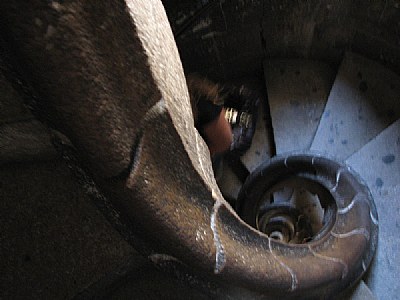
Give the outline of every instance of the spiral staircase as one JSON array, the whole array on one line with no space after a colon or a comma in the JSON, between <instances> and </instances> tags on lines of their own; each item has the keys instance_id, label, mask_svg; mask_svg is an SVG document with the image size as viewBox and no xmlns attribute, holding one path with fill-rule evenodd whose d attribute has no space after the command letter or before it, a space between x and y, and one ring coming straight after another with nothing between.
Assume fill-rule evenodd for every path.
<instances>
[{"instance_id":1,"label":"spiral staircase","mask_svg":"<svg viewBox=\"0 0 400 300\"><path fill-rule=\"evenodd\" d=\"M400 162L398 158L400 154L400 77L377 63L354 53L347 52L336 73L326 64L316 61L296 59L267 60L264 65L268 99L266 103L270 112L271 124L260 118L265 124L258 124L255 140L249 151L241 160L251 172L269 156L282 155L286 153L311 152L321 153L344 163L357 172L372 192L378 210L380 231L378 251L370 272L365 280L374 295L381 299L398 297L397 268L400 262L398 256L398 227L400 168ZM233 171L226 165L224 176L221 176L221 189L231 198L235 198L241 187L240 180L235 176ZM303 201L300 208L304 211L316 210L316 202L309 195L308 200ZM272 125L272 134L266 129ZM265 142L259 142L263 136ZM265 143L267 136L270 143ZM276 150L271 153L271 148ZM288 197L294 197L289 193Z\"/></svg>"},{"instance_id":2,"label":"spiral staircase","mask_svg":"<svg viewBox=\"0 0 400 300\"><path fill-rule=\"evenodd\" d=\"M367 274L358 285L346 294L341 295L342 299L396 299L399 294L399 286L397 280L400 262L398 255L399 229L398 215L400 208L398 200L400 196L400 104L400 77L380 64L348 51L336 71L327 64L319 61L300 59L290 59L268 60L264 61L265 83L256 78L239 81L256 90L264 100L259 108L257 127L250 149L240 158L242 162L250 172L256 170L258 166L277 155L308 152L321 154L351 167L369 188L372 194L378 210L379 220L379 243L375 258ZM230 199L236 199L243 184L226 160L216 171L218 183L224 195ZM312 194L293 195L293 191L280 191L277 196L283 201L286 196L301 211L311 216L320 214L321 206ZM135 277L117 286L112 297L116 299L139 293ZM206 296L192 290L183 290L179 297L189 296L201 299ZM238 294L228 294L227 299L236 298L248 298L248 295ZM163 288L169 291L182 288L171 283ZM164 285L166 279L161 279Z\"/></svg>"},{"instance_id":3,"label":"spiral staircase","mask_svg":"<svg viewBox=\"0 0 400 300\"><path fill-rule=\"evenodd\" d=\"M400 179L400 76L391 70L395 64L393 60L383 66L381 57L353 47L343 47L331 55L342 62L338 65L327 63L327 59L316 60L324 48L316 55L310 55L302 45L300 36L309 34L313 24L305 21L305 26L292 32L301 54L266 55L263 66L264 73L258 87L263 99L252 147L241 159L250 172L272 157L286 153L305 152L320 153L351 167L369 187L377 207L379 219L379 242L375 258L363 282L346 298L351 299L397 299L400 293L397 277L400 271L399 245ZM2 213L0 223L6 234L0 237L4 268L2 292L5 298L19 294L18 284L39 297L45 295L81 299L105 297L119 299L141 295L155 298L207 298L207 296L160 273L144 260L118 236L93 207L89 206L84 192L69 174L67 168L54 150L48 129L38 122L26 109L6 78L0 77L2 97L0 103L3 109L0 115L0 146ZM211 77L215 76L215 69L224 69L220 64L213 64L211 59L224 60L218 56L225 48L218 49L218 32L211 32L207 27L211 21L205 18L188 26L194 33L205 33L199 40L207 44L210 40L215 53L205 47L200 47L211 61L202 71L210 70ZM232 199L236 199L242 183L225 163L219 183L222 192ZM223 29L228 32L229 16L223 9L225 1L200 1L220 3L209 13L214 21L217 14ZM306 195L302 209L319 215L320 208L312 195ZM194 71L196 64L189 60L182 47L188 44L184 38L176 39L185 65L188 70ZM260 10L260 16L268 24L270 14L274 15L277 10L273 2L271 9ZM273 59L273 57L313 57L313 59ZM385 20L388 9L386 2L379 21ZM45 33L47 39L54 33L50 26ZM33 277L37 287L30 288L28 283ZM34 23L39 29L43 25L41 20L35 19ZM259 40L259 32L253 31L254 35L250 39ZM243 5L244 1L237 1L231 7ZM196 56L197 48L187 47ZM225 66L224 72L234 71ZM56 292L57 284L64 287ZM332 5L327 5L327 10L332 11ZM239 293L236 298L246 298ZM61 8L54 3L54 10ZM285 7L278 7L285 14ZM53 282L53 286L47 286L47 282ZM256 62L264 60L257 56ZM356 51L342 51L351 48ZM284 192L279 197L286 197Z\"/></svg>"}]
</instances>

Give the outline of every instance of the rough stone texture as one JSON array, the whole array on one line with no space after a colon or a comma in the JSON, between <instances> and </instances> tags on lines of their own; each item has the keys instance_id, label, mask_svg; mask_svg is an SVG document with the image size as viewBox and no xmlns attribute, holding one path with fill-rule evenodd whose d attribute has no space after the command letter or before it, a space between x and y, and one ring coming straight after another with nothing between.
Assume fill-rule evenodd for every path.
<instances>
[{"instance_id":1,"label":"rough stone texture","mask_svg":"<svg viewBox=\"0 0 400 300\"><path fill-rule=\"evenodd\" d=\"M197 300L203 300L210 299L209 295L204 294L197 290L156 269L150 262L143 260L136 268L131 270L131 271L118 286L106 295L105 299L119 300L122 299L151 299L155 300L159 299L184 300L190 299Z\"/></svg>"},{"instance_id":2,"label":"rough stone texture","mask_svg":"<svg viewBox=\"0 0 400 300\"><path fill-rule=\"evenodd\" d=\"M71 178L70 171L63 162L56 161L41 163L16 163L0 166L0 269L0 299L70 299L80 291L120 265L136 252L126 244L92 204L78 184Z\"/></svg>"},{"instance_id":3,"label":"rough stone texture","mask_svg":"<svg viewBox=\"0 0 400 300\"><path fill-rule=\"evenodd\" d=\"M31 83L43 104L47 103L47 118L69 137L91 163L96 162L96 166L107 176L117 175L123 169L127 167L130 161L130 154L140 122L145 112L162 97L156 90L149 90L145 88L152 77L148 69L143 67L147 61L142 45L132 33L134 28L124 1L103 2L93 3L77 1L67 3L55 2L44 2L39 0L30 3L16 2L1 3L0 7L5 28L1 31L10 50L15 56L26 80ZM107 151L95 151L91 149L102 140ZM78 141L77 132L87 132L87 139ZM100 22L89 22L91 15L101 16ZM62 112L57 111L49 104L56 100ZM81 119L90 120L94 126L82 123ZM73 115L77 116L75 121L65 119ZM80 115L72 108L80 106ZM80 97L72 97L73 93ZM35 61L35 67L30 63Z\"/></svg>"},{"instance_id":4,"label":"rough stone texture","mask_svg":"<svg viewBox=\"0 0 400 300\"><path fill-rule=\"evenodd\" d=\"M24 70L24 74L41 96L50 120L70 138L87 163L103 191L127 214L131 217L138 235L148 243L154 251L150 256L158 265L173 264L177 270L188 265L196 273L237 286L241 286L264 293L274 293L282 297L298 298L302 296L330 293L350 283L341 279L343 266L332 258L329 263L314 255L311 249L278 245L240 221L221 196L213 179L206 146L194 129L183 74L174 42L159 1L121 1L90 3L79 1L64 3L37 1L26 4L21 1L0 3L2 18L7 26L4 31L17 38L7 38ZM307 255L311 263L299 265L298 255ZM352 239L343 239L343 250L352 243ZM322 260L327 267L320 278ZM364 237L357 234L357 240L362 242ZM228 57L224 62L234 64ZM220 13L224 21L224 9ZM314 289L316 283L322 284Z\"/></svg>"},{"instance_id":5,"label":"rough stone texture","mask_svg":"<svg viewBox=\"0 0 400 300\"><path fill-rule=\"evenodd\" d=\"M31 120L33 117L29 110L23 105L21 97L19 95L0 71L0 126L7 123L24 120Z\"/></svg>"},{"instance_id":6,"label":"rough stone texture","mask_svg":"<svg viewBox=\"0 0 400 300\"><path fill-rule=\"evenodd\" d=\"M308 150L312 143L334 79L334 72L329 65L319 62L308 60L265 60L264 66L268 96L277 155L278 154L294 151L301 151Z\"/></svg>"},{"instance_id":7,"label":"rough stone texture","mask_svg":"<svg viewBox=\"0 0 400 300\"><path fill-rule=\"evenodd\" d=\"M331 155L343 161L363 146L388 126L400 117L400 77L378 63L348 52L345 57L339 69L313 142L311 149Z\"/></svg>"},{"instance_id":8,"label":"rough stone texture","mask_svg":"<svg viewBox=\"0 0 400 300\"><path fill-rule=\"evenodd\" d=\"M56 154L50 139L49 129L37 121L32 114L24 104L20 95L6 78L2 72L0 72L0 165L8 162L30 160L34 160L53 159ZM3 65L0 65L2 71L6 70ZM0 64L4 63L0 59Z\"/></svg>"}]
</instances>

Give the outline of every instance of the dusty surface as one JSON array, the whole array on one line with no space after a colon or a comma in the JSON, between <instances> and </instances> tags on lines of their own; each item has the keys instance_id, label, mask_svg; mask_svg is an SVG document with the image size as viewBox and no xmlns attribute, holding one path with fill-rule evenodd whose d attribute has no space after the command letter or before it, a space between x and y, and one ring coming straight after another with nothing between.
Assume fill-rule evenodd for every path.
<instances>
[{"instance_id":1,"label":"dusty surface","mask_svg":"<svg viewBox=\"0 0 400 300\"><path fill-rule=\"evenodd\" d=\"M64 163L59 161L51 161L44 163L7 164L0 167L0 264L1 268L0 299L69 299L83 289L122 264L136 252L126 244L92 204L78 184L71 177L70 171Z\"/></svg>"}]
</instances>

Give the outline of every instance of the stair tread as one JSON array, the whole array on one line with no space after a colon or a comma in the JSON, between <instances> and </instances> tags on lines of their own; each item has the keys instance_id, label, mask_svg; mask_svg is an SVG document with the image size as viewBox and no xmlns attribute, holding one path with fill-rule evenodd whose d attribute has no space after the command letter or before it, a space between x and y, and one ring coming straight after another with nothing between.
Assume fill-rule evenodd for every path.
<instances>
[{"instance_id":1,"label":"stair tread","mask_svg":"<svg viewBox=\"0 0 400 300\"><path fill-rule=\"evenodd\" d=\"M400 183L400 119L399 119L383 131L376 137L349 158L345 162L358 172L366 182L371 189L380 189L396 185Z\"/></svg>"},{"instance_id":2,"label":"stair tread","mask_svg":"<svg viewBox=\"0 0 400 300\"><path fill-rule=\"evenodd\" d=\"M334 77L334 71L330 66L324 63L316 61L299 59L288 59L284 60L268 60L264 62L264 68L269 102L276 147L277 154L298 150L305 150L310 148L313 139L323 111Z\"/></svg>"},{"instance_id":3,"label":"stair tread","mask_svg":"<svg viewBox=\"0 0 400 300\"><path fill-rule=\"evenodd\" d=\"M333 156L340 160L344 160L354 153L389 125L400 117L400 77L380 64L353 53L348 52L342 62L328 99L323 116L317 130L311 149Z\"/></svg>"},{"instance_id":4,"label":"stair tread","mask_svg":"<svg viewBox=\"0 0 400 300\"><path fill-rule=\"evenodd\" d=\"M375 295L385 295L385 299L396 299L400 292L398 281L398 275L400 272L400 240L398 215L400 211L400 203L398 200L400 197L400 118L348 159L345 162L361 175L370 189L377 207L379 222L379 246L377 250L376 258L372 266L372 270L368 278L367 283Z\"/></svg>"},{"instance_id":5,"label":"stair tread","mask_svg":"<svg viewBox=\"0 0 400 300\"><path fill-rule=\"evenodd\" d=\"M371 270L366 280L367 285L375 295L380 295L384 299L398 299L400 292L399 278L400 270L400 247L399 220L400 204L398 200L400 196L400 184L380 191L378 196L374 196L377 207L379 220L379 236L377 252L371 266Z\"/></svg>"}]
</instances>

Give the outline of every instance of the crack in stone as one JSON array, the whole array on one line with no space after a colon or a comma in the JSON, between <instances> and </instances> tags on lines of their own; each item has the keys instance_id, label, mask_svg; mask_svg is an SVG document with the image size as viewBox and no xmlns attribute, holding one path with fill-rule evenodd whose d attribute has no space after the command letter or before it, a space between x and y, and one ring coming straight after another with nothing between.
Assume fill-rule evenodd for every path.
<instances>
[{"instance_id":1,"label":"crack in stone","mask_svg":"<svg viewBox=\"0 0 400 300\"><path fill-rule=\"evenodd\" d=\"M294 291L297 287L298 282L297 277L293 270L279 259L274 253L272 249L271 240L271 238L268 238L269 248L271 255L277 260L279 264L283 267L290 273L291 277L291 287L290 291Z\"/></svg>"},{"instance_id":2,"label":"crack in stone","mask_svg":"<svg viewBox=\"0 0 400 300\"><path fill-rule=\"evenodd\" d=\"M222 204L222 202L220 201L216 201L213 207L212 213L211 216L211 222L210 226L213 233L214 244L216 249L215 262L214 272L215 274L219 274L223 269L225 265L226 261L224 249L217 229L216 220L217 215L219 208Z\"/></svg>"},{"instance_id":3,"label":"crack in stone","mask_svg":"<svg viewBox=\"0 0 400 300\"><path fill-rule=\"evenodd\" d=\"M316 253L311 247L311 245L308 246L308 247L312 254L316 257L326 260L335 262L340 264L343 266L342 275L341 279L343 279L347 276L348 272L348 266L342 259L326 256Z\"/></svg>"},{"instance_id":4,"label":"crack in stone","mask_svg":"<svg viewBox=\"0 0 400 300\"><path fill-rule=\"evenodd\" d=\"M346 233L337 233L331 232L332 235L337 238L346 238L355 235L363 235L369 242L370 236L370 234L368 230L364 228L358 228Z\"/></svg>"}]
</instances>

